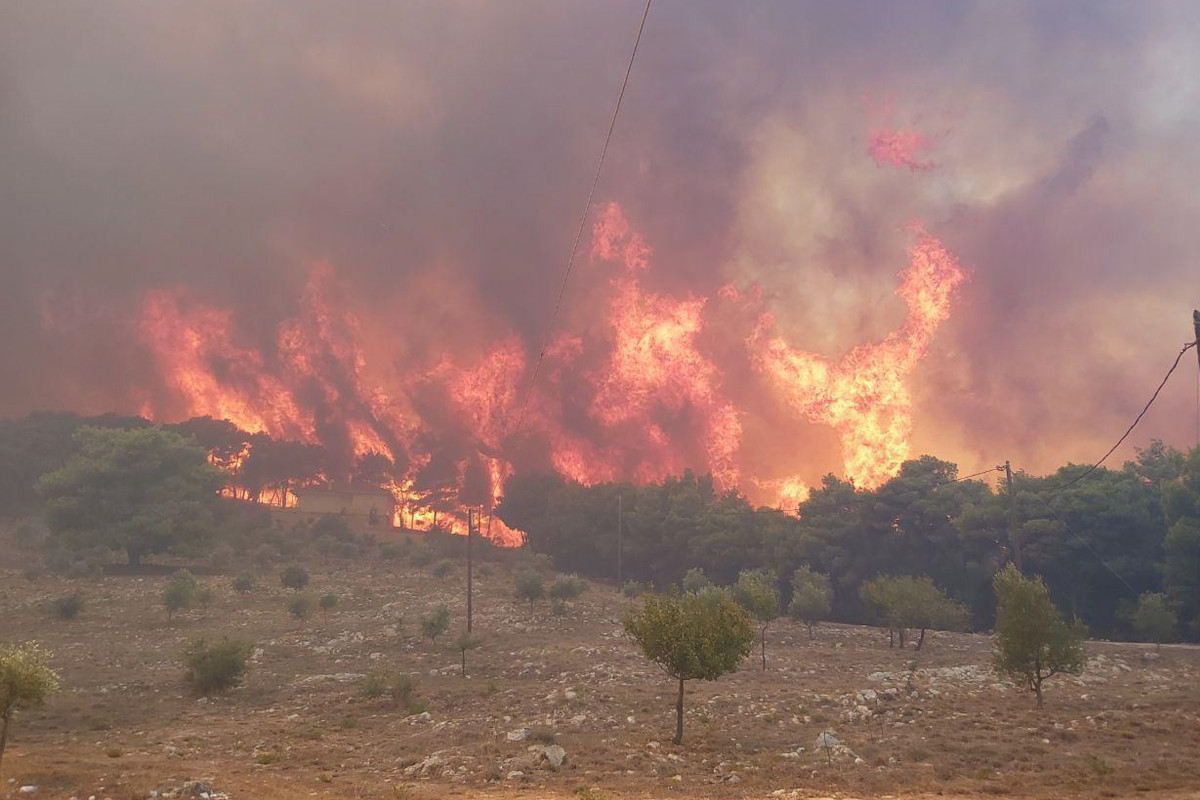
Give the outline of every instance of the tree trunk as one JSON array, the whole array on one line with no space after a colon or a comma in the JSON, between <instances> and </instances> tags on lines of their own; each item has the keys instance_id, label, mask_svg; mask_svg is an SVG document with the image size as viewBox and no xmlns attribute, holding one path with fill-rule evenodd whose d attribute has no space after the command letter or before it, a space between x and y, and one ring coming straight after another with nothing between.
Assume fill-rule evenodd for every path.
<instances>
[{"instance_id":1,"label":"tree trunk","mask_svg":"<svg viewBox=\"0 0 1200 800\"><path fill-rule=\"evenodd\" d=\"M762 671L765 671L766 667L765 650L765 635L767 626L763 625L761 629L760 636L761 666Z\"/></svg>"},{"instance_id":2,"label":"tree trunk","mask_svg":"<svg viewBox=\"0 0 1200 800\"><path fill-rule=\"evenodd\" d=\"M8 730L12 712L9 710L0 717L0 764L2 764L7 742Z\"/></svg>"},{"instance_id":3,"label":"tree trunk","mask_svg":"<svg viewBox=\"0 0 1200 800\"><path fill-rule=\"evenodd\" d=\"M898 631L899 645L900 649L904 649L906 645L906 628L899 628Z\"/></svg>"},{"instance_id":4,"label":"tree trunk","mask_svg":"<svg viewBox=\"0 0 1200 800\"><path fill-rule=\"evenodd\" d=\"M466 677L467 672L466 671L466 651L465 648L462 652L462 677Z\"/></svg>"},{"instance_id":5,"label":"tree trunk","mask_svg":"<svg viewBox=\"0 0 1200 800\"><path fill-rule=\"evenodd\" d=\"M889 628L889 648L895 648L895 628Z\"/></svg>"},{"instance_id":6,"label":"tree trunk","mask_svg":"<svg viewBox=\"0 0 1200 800\"><path fill-rule=\"evenodd\" d=\"M135 568L140 566L141 552L133 548L127 548L128 565Z\"/></svg>"},{"instance_id":7,"label":"tree trunk","mask_svg":"<svg viewBox=\"0 0 1200 800\"><path fill-rule=\"evenodd\" d=\"M807 628L809 641L811 642L813 638L813 625L811 622L806 625Z\"/></svg>"},{"instance_id":8,"label":"tree trunk","mask_svg":"<svg viewBox=\"0 0 1200 800\"><path fill-rule=\"evenodd\" d=\"M926 629L922 628L915 648L918 652L922 649L923 643L926 633Z\"/></svg>"},{"instance_id":9,"label":"tree trunk","mask_svg":"<svg viewBox=\"0 0 1200 800\"><path fill-rule=\"evenodd\" d=\"M1035 678L1034 687L1036 698L1036 705L1037 709L1043 709L1044 705L1042 687L1042 679L1040 675Z\"/></svg>"},{"instance_id":10,"label":"tree trunk","mask_svg":"<svg viewBox=\"0 0 1200 800\"><path fill-rule=\"evenodd\" d=\"M682 744L683 737L684 705L684 679L680 678L679 681L676 709L677 720L676 721L676 731L673 743L677 745Z\"/></svg>"}]
</instances>

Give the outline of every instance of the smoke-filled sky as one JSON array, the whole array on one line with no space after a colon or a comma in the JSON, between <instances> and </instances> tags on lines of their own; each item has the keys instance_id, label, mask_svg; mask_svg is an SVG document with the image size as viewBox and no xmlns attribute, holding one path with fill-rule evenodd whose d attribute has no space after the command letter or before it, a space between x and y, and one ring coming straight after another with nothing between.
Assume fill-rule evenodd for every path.
<instances>
[{"instance_id":1,"label":"smoke-filled sky","mask_svg":"<svg viewBox=\"0 0 1200 800\"><path fill-rule=\"evenodd\" d=\"M1200 303L1200 149L1193 143L1200 118L1200 4L1180 1L710 2L655 0L598 191L598 212L615 202L652 254L638 286L671 299L708 298L702 340L716 371L711 384L741 410L744 458L769 463L764 480L844 471L836 432L788 413L785 402L744 376L749 359L722 356L750 336L716 301L720 287L760 293L775 337L836 364L857 346L880 341L906 323L905 303L896 295L918 224L950 252L966 274L923 355L905 377L912 398L911 453L932 452L974 472L1004 460L1034 472L1097 458L1133 419L1190 333L1190 311ZM325 261L359 326L361 357L378 374L452 361L469 367L509 336L536 358L641 13L641 2L237 2L129 2L0 4L0 416L45 409L185 412L140 329L148 292L169 292L207 308L229 309L241 347L268 352L281 323L298 315L312 264ZM592 257L590 228L558 322L561 332L604 337L613 272ZM1188 447L1196 438L1196 363L1191 354L1130 443L1157 437Z\"/></svg>"}]
</instances>

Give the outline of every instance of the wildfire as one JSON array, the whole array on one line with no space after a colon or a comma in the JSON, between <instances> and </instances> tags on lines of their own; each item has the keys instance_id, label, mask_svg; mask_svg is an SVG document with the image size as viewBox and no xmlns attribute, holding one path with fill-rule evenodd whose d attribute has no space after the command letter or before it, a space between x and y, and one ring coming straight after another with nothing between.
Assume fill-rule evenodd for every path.
<instances>
[{"instance_id":1,"label":"wildfire","mask_svg":"<svg viewBox=\"0 0 1200 800\"><path fill-rule=\"evenodd\" d=\"M559 332L546 349L540 383L527 398L531 364L526 344L515 333L500 336L473 351L459 347L414 357L407 348L367 339L329 264L314 264L301 292L297 315L278 324L272 344L253 348L230 311L200 304L182 291L156 290L145 296L139 328L173 398L150 406L156 419L208 416L229 420L246 432L325 447L331 462L310 481L346 481L364 457L386 465L387 475L375 479L397 498L397 525L421 528L438 523L465 533L467 505L484 509L486 529L499 541L516 544L522 535L485 514L501 500L504 483L523 464L551 467L570 479L589 484L612 480L655 481L689 468L713 474L717 488L738 488L792 511L809 490L801 478L775 466L744 462L744 422L759 410L747 401L732 400L722 367L704 342L719 338L742 358L800 419L832 426L841 438L846 475L860 486L875 486L895 473L908 453L912 405L906 382L938 326L948 317L952 293L964 278L954 258L937 239L919 229L897 293L909 307L905 324L879 343L858 346L836 364L772 335L773 318L762 312L751 336L713 327L713 303L761 304L758 288L740 292L732 283L715 290L715 298L654 290L654 252L614 202L597 214L590 253L604 296L589 295L588 307L603 312L580 332ZM261 502L287 504L295 485L243 494ZM247 453L227 468L236 475ZM515 428L524 406L527 412L522 430Z\"/></svg>"},{"instance_id":2,"label":"wildfire","mask_svg":"<svg viewBox=\"0 0 1200 800\"><path fill-rule=\"evenodd\" d=\"M912 426L912 402L905 380L926 351L933 332L948 317L952 293L966 277L952 254L934 237L918 229L908 265L901 275L901 284L897 292L909 308L905 324L879 343L856 346L836 366L823 357L793 347L780 338L766 336L775 321L765 314L751 343L759 369L767 374L794 411L810 421L830 425L840 433L846 476L860 487L873 488L895 475L910 452L909 437Z\"/></svg>"}]
</instances>

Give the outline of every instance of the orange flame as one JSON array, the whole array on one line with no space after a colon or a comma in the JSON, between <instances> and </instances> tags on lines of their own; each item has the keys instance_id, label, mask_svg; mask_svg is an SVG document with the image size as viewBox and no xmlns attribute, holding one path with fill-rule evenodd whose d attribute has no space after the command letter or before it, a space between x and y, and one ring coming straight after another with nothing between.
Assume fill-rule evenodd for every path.
<instances>
[{"instance_id":1,"label":"orange flame","mask_svg":"<svg viewBox=\"0 0 1200 800\"><path fill-rule=\"evenodd\" d=\"M910 251L910 264L903 272L898 294L908 306L908 317L901 329L888 335L881 343L857 346L835 366L823 357L797 349L780 338L767 338L765 334L774 325L770 315L764 315L750 345L756 349L756 365L767 374L795 412L810 421L830 425L840 434L847 477L860 487L873 488L895 475L910 452L909 437L912 426L912 402L905 380L926 351L934 331L948 317L952 292L966 278L953 255L935 237L917 229L917 239Z\"/></svg>"}]
</instances>

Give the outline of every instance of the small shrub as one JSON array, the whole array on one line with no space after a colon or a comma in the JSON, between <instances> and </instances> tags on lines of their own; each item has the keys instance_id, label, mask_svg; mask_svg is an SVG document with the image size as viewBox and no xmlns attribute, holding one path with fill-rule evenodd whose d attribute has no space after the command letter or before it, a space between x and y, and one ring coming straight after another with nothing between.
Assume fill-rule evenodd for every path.
<instances>
[{"instance_id":1,"label":"small shrub","mask_svg":"<svg viewBox=\"0 0 1200 800\"><path fill-rule=\"evenodd\" d=\"M495 573L491 565L485 563L478 567L477 574L482 577L490 577Z\"/></svg>"},{"instance_id":2,"label":"small shrub","mask_svg":"<svg viewBox=\"0 0 1200 800\"><path fill-rule=\"evenodd\" d=\"M422 713L426 707L416 699L417 683L413 676L405 673L390 671L371 671L359 683L358 694L365 699L377 699L387 696L409 714Z\"/></svg>"},{"instance_id":3,"label":"small shrub","mask_svg":"<svg viewBox=\"0 0 1200 800\"><path fill-rule=\"evenodd\" d=\"M627 598L634 599L645 593L646 587L642 584L632 580L626 582L622 588L622 594Z\"/></svg>"},{"instance_id":4,"label":"small shrub","mask_svg":"<svg viewBox=\"0 0 1200 800\"><path fill-rule=\"evenodd\" d=\"M431 574L438 578L444 578L453 572L455 568L454 563L448 559L444 559L435 563L431 570Z\"/></svg>"},{"instance_id":5,"label":"small shrub","mask_svg":"<svg viewBox=\"0 0 1200 800\"><path fill-rule=\"evenodd\" d=\"M186 570L180 570L170 579L164 589L162 598L164 606L168 613L168 620L172 619L175 612L191 608L196 604L197 584L195 578Z\"/></svg>"},{"instance_id":6,"label":"small shrub","mask_svg":"<svg viewBox=\"0 0 1200 800\"><path fill-rule=\"evenodd\" d=\"M296 619L302 622L310 618L317 606L317 602L311 593L299 593L287 600L286 607L288 613Z\"/></svg>"},{"instance_id":7,"label":"small shrub","mask_svg":"<svg viewBox=\"0 0 1200 800\"><path fill-rule=\"evenodd\" d=\"M514 578L515 594L516 599L529 602L531 611L535 602L545 596L545 587L541 577L538 573L531 570L519 572Z\"/></svg>"},{"instance_id":8,"label":"small shrub","mask_svg":"<svg viewBox=\"0 0 1200 800\"><path fill-rule=\"evenodd\" d=\"M549 594L552 599L567 600L577 599L580 596L587 590L588 586L586 582L573 576L569 576L558 580L550 587Z\"/></svg>"},{"instance_id":9,"label":"small shrub","mask_svg":"<svg viewBox=\"0 0 1200 800\"><path fill-rule=\"evenodd\" d=\"M31 565L23 570L22 575L28 581L33 582L42 577L44 570L41 566Z\"/></svg>"},{"instance_id":10,"label":"small shrub","mask_svg":"<svg viewBox=\"0 0 1200 800\"><path fill-rule=\"evenodd\" d=\"M254 577L248 573L241 573L233 579L232 586L237 593L245 595L253 591L255 584Z\"/></svg>"},{"instance_id":11,"label":"small shrub","mask_svg":"<svg viewBox=\"0 0 1200 800\"><path fill-rule=\"evenodd\" d=\"M73 555L65 549L61 548L56 548L47 551L43 557L43 563L47 571L54 574L65 574L71 567L75 560Z\"/></svg>"},{"instance_id":12,"label":"small shrub","mask_svg":"<svg viewBox=\"0 0 1200 800\"><path fill-rule=\"evenodd\" d=\"M249 641L238 639L225 639L210 645L203 637L193 641L184 652L185 681L204 696L229 689L241 683L249 668L253 646Z\"/></svg>"},{"instance_id":13,"label":"small shrub","mask_svg":"<svg viewBox=\"0 0 1200 800\"><path fill-rule=\"evenodd\" d=\"M210 587L204 586L198 588L196 592L196 602L199 607L206 610L211 606L215 599L215 591Z\"/></svg>"},{"instance_id":14,"label":"small shrub","mask_svg":"<svg viewBox=\"0 0 1200 800\"><path fill-rule=\"evenodd\" d=\"M76 619L85 606L84 600L80 593L76 592L69 595L58 598L52 602L52 608L54 616L61 620L71 620Z\"/></svg>"},{"instance_id":15,"label":"small shrub","mask_svg":"<svg viewBox=\"0 0 1200 800\"><path fill-rule=\"evenodd\" d=\"M450 612L446 605L441 604L431 613L422 617L421 626L422 635L435 642L437 637L447 632L450 624Z\"/></svg>"},{"instance_id":16,"label":"small shrub","mask_svg":"<svg viewBox=\"0 0 1200 800\"><path fill-rule=\"evenodd\" d=\"M322 612L323 616L327 618L328 612L334 608L338 602L337 596L331 593L329 593L320 597L319 602L319 606Z\"/></svg>"},{"instance_id":17,"label":"small shrub","mask_svg":"<svg viewBox=\"0 0 1200 800\"><path fill-rule=\"evenodd\" d=\"M296 590L302 589L309 584L309 575L306 569L297 565L293 565L286 568L281 574L281 582L284 587Z\"/></svg>"},{"instance_id":18,"label":"small shrub","mask_svg":"<svg viewBox=\"0 0 1200 800\"><path fill-rule=\"evenodd\" d=\"M566 616L568 612L568 608L565 602L560 598L555 597L551 601L550 612L553 617L561 617Z\"/></svg>"}]
</instances>

